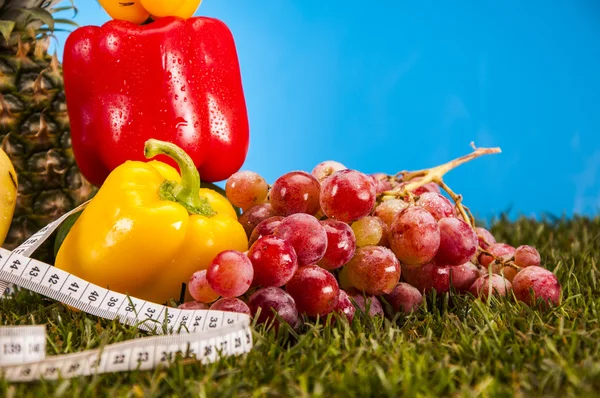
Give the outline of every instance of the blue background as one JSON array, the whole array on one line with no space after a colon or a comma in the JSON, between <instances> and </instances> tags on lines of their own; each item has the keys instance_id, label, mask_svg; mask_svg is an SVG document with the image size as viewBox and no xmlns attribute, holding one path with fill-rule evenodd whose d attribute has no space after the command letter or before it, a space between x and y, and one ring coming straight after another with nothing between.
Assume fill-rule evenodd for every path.
<instances>
[{"instance_id":1,"label":"blue background","mask_svg":"<svg viewBox=\"0 0 600 398\"><path fill-rule=\"evenodd\" d=\"M500 146L504 153L479 159L452 172L445 179L478 216L488 218L510 209L510 216L551 214L598 214L600 202L600 7L594 0L550 1L503 1L421 2L400 0L367 2L361 1L205 0L197 14L220 18L230 27L236 39L251 127L251 144L244 169L258 171L271 183L281 174L298 169L310 171L320 161L333 159L365 172L412 170L433 166L470 152L471 140L478 146ZM75 0L80 12L75 21L82 25L105 23L109 18L95 1ZM58 34L58 53L61 58L65 34Z\"/></svg>"}]
</instances>

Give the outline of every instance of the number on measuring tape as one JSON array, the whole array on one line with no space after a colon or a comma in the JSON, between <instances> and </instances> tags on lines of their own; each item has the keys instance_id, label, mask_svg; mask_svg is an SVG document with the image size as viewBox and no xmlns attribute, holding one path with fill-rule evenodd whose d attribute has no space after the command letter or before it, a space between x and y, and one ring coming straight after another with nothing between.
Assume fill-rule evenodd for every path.
<instances>
[{"instance_id":1,"label":"number on measuring tape","mask_svg":"<svg viewBox=\"0 0 600 398\"><path fill-rule=\"evenodd\" d=\"M168 330L173 330L179 319L183 311L179 309L171 308L166 308L164 321L166 326ZM185 311L188 312L190 311Z\"/></svg>"},{"instance_id":2,"label":"number on measuring tape","mask_svg":"<svg viewBox=\"0 0 600 398\"><path fill-rule=\"evenodd\" d=\"M95 308L99 308L102 302L105 297L109 292L109 290L102 288L90 283L87 286L83 292L79 300L88 305Z\"/></svg>"},{"instance_id":3,"label":"number on measuring tape","mask_svg":"<svg viewBox=\"0 0 600 398\"><path fill-rule=\"evenodd\" d=\"M10 273L14 275L21 276L21 275L31 260L23 255L17 254L13 252L13 254L9 256L6 262L2 268L3 271Z\"/></svg>"},{"instance_id":4,"label":"number on measuring tape","mask_svg":"<svg viewBox=\"0 0 600 398\"><path fill-rule=\"evenodd\" d=\"M132 351L131 349L126 349L117 351L116 350L112 351L110 355L108 364L111 371L116 372L128 370Z\"/></svg>"},{"instance_id":5,"label":"number on measuring tape","mask_svg":"<svg viewBox=\"0 0 600 398\"><path fill-rule=\"evenodd\" d=\"M155 366L154 361L154 350L146 347L134 347L131 352L130 362L129 369L147 370L151 369Z\"/></svg>"},{"instance_id":6,"label":"number on measuring tape","mask_svg":"<svg viewBox=\"0 0 600 398\"><path fill-rule=\"evenodd\" d=\"M81 298L89 283L82 279L78 278L73 275L69 275L65 281L65 282L60 290L60 292L71 297L77 300Z\"/></svg>"},{"instance_id":7,"label":"number on measuring tape","mask_svg":"<svg viewBox=\"0 0 600 398\"><path fill-rule=\"evenodd\" d=\"M211 311L209 310L207 314L207 318L206 327L207 330L213 330L218 328L222 326L223 320L224 319L223 312L217 311Z\"/></svg>"},{"instance_id":8,"label":"number on measuring tape","mask_svg":"<svg viewBox=\"0 0 600 398\"><path fill-rule=\"evenodd\" d=\"M146 302L144 306L140 310L138 314L137 321L140 322L144 322L147 326L151 327L154 323L155 326L157 323L152 321L160 321L164 311L165 311L165 307L154 303Z\"/></svg>"},{"instance_id":9,"label":"number on measuring tape","mask_svg":"<svg viewBox=\"0 0 600 398\"><path fill-rule=\"evenodd\" d=\"M48 270L48 271L39 285L47 287L55 291L60 291L64 284L67 278L70 274L62 270L55 267L51 267L53 268Z\"/></svg>"},{"instance_id":10,"label":"number on measuring tape","mask_svg":"<svg viewBox=\"0 0 600 398\"><path fill-rule=\"evenodd\" d=\"M125 323L134 324L138 316L139 310L143 305L145 301L127 296L124 302L121 306L117 313L121 321Z\"/></svg>"},{"instance_id":11,"label":"number on measuring tape","mask_svg":"<svg viewBox=\"0 0 600 398\"><path fill-rule=\"evenodd\" d=\"M206 311L195 311L193 315L192 316L192 325L191 325L194 331L197 330L203 330L204 328L204 324L206 317Z\"/></svg>"},{"instance_id":12,"label":"number on measuring tape","mask_svg":"<svg viewBox=\"0 0 600 398\"><path fill-rule=\"evenodd\" d=\"M113 312L115 313L119 310L121 306L125 301L127 297L123 294L111 291L106 295L99 308L109 312Z\"/></svg>"}]
</instances>

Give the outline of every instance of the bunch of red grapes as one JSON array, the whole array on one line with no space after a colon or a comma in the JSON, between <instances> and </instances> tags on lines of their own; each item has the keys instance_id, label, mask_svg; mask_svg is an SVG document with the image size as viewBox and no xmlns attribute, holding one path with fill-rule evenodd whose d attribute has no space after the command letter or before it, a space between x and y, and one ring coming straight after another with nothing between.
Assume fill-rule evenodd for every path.
<instances>
[{"instance_id":1,"label":"bunch of red grapes","mask_svg":"<svg viewBox=\"0 0 600 398\"><path fill-rule=\"evenodd\" d=\"M256 318L259 323L284 321L293 327L299 325L299 317L322 318L336 312L352 322L357 308L371 316L384 316L381 298L396 312L410 313L421 306L424 294L434 290L438 293L453 291L485 299L490 295L513 296L530 306L536 303L559 304L561 287L554 274L540 266L540 255L536 249L526 245L515 248L505 243L498 243L487 229L474 227L472 217L467 216L459 201L454 203L441 193L440 184L432 182L405 181L400 177L381 174L367 175L332 161L320 163L311 173L295 171L282 175L271 186L257 173L246 171L237 172L226 183L226 194L230 202L244 211L238 220L245 228L249 241L248 252L224 251L215 257L208 269L198 271L192 275L187 287L195 301L182 304L179 308L205 308L246 313Z\"/></svg>"}]
</instances>

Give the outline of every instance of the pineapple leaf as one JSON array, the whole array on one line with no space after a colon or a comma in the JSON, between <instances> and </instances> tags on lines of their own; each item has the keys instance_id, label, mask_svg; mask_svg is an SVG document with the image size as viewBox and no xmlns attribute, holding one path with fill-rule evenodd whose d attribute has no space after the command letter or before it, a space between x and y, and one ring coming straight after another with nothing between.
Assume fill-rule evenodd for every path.
<instances>
[{"instance_id":1,"label":"pineapple leaf","mask_svg":"<svg viewBox=\"0 0 600 398\"><path fill-rule=\"evenodd\" d=\"M73 26L77 27L80 25L74 21L69 19L58 18L54 20L56 24L61 24Z\"/></svg>"},{"instance_id":2,"label":"pineapple leaf","mask_svg":"<svg viewBox=\"0 0 600 398\"><path fill-rule=\"evenodd\" d=\"M74 17L76 17L78 12L78 9L74 6L66 6L62 7L59 7L51 9L52 14L53 14L65 11L73 10L74 12L73 18Z\"/></svg>"},{"instance_id":3,"label":"pineapple leaf","mask_svg":"<svg viewBox=\"0 0 600 398\"><path fill-rule=\"evenodd\" d=\"M0 22L0 32L8 44L11 34L15 26L15 22L13 21L9 21L3 20L1 21Z\"/></svg>"},{"instance_id":4,"label":"pineapple leaf","mask_svg":"<svg viewBox=\"0 0 600 398\"><path fill-rule=\"evenodd\" d=\"M45 9L37 8L19 8L22 12L30 15L36 20L40 20L43 24L47 25L50 30L54 30L54 19L51 13Z\"/></svg>"}]
</instances>

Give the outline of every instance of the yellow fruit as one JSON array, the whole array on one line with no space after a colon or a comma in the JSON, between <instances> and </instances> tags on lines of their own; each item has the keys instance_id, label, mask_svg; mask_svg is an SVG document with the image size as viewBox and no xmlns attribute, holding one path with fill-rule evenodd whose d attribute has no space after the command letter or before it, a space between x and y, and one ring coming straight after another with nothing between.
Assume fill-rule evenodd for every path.
<instances>
[{"instance_id":1,"label":"yellow fruit","mask_svg":"<svg viewBox=\"0 0 600 398\"><path fill-rule=\"evenodd\" d=\"M16 173L12 163L5 152L0 148L0 245L3 244L11 224L16 204L17 190L18 183Z\"/></svg>"}]
</instances>

